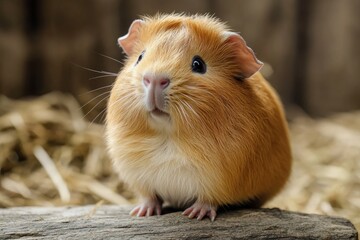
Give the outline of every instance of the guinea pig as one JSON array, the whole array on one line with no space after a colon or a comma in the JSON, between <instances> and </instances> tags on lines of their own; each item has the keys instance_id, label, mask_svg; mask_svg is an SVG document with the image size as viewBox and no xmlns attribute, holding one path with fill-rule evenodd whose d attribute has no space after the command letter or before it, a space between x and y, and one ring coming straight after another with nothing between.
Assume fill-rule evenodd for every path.
<instances>
[{"instance_id":1,"label":"guinea pig","mask_svg":"<svg viewBox=\"0 0 360 240\"><path fill-rule=\"evenodd\" d=\"M287 125L279 98L273 89L258 71L264 65L258 59L239 34L230 31L226 25L214 17L199 15L190 16L174 14L164 15L159 14L153 17L145 17L132 23L127 34L117 40L128 57L115 82L108 101L106 127L107 143L114 167L124 182L141 196L142 202L131 211L131 215L143 216L160 215L164 202L183 210L183 215L200 220L206 216L214 221L219 207L251 204L259 207L281 190L288 178L291 170L291 153Z\"/></svg>"}]
</instances>

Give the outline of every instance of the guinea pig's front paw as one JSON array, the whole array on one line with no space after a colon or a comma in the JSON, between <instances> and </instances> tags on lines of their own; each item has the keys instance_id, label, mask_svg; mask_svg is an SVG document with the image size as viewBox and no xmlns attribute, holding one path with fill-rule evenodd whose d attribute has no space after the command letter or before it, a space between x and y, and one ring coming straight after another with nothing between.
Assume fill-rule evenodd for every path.
<instances>
[{"instance_id":1,"label":"guinea pig's front paw","mask_svg":"<svg viewBox=\"0 0 360 240\"><path fill-rule=\"evenodd\" d=\"M216 217L217 213L216 214L217 209L217 206L213 206L210 204L205 203L195 202L192 206L186 209L182 214L192 219L192 218L197 217L197 220L202 220L204 216L208 216L212 222L213 221L214 221Z\"/></svg>"},{"instance_id":2,"label":"guinea pig's front paw","mask_svg":"<svg viewBox=\"0 0 360 240\"><path fill-rule=\"evenodd\" d=\"M150 216L154 215L154 212L157 215L161 215L161 211L162 203L157 199L145 199L145 201L141 204L135 207L130 213L131 216L135 216L136 215L138 217Z\"/></svg>"}]
</instances>

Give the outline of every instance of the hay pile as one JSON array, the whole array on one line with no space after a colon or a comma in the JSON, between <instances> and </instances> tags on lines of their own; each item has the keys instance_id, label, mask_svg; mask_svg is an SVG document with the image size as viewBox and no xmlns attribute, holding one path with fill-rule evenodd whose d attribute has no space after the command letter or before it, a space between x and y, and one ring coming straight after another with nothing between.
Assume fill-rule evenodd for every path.
<instances>
[{"instance_id":1,"label":"hay pile","mask_svg":"<svg viewBox=\"0 0 360 240\"><path fill-rule=\"evenodd\" d=\"M12 101L4 97L0 97L0 207L7 207L29 205L49 206L66 204L75 205L95 203L104 200L111 203L126 204L132 199L132 194L124 190L122 185L112 170L111 163L106 153L106 147L103 139L104 127L94 123L90 123L83 118L80 107L72 96L54 93L29 101Z\"/></svg>"},{"instance_id":2,"label":"hay pile","mask_svg":"<svg viewBox=\"0 0 360 240\"><path fill-rule=\"evenodd\" d=\"M294 211L340 216L350 219L358 230L360 230L360 112L354 112L335 115L326 119L314 120L305 116L295 118L290 124L292 147L294 161L292 175L288 184L282 193L270 202L267 206L271 207L274 206Z\"/></svg>"},{"instance_id":3,"label":"hay pile","mask_svg":"<svg viewBox=\"0 0 360 240\"><path fill-rule=\"evenodd\" d=\"M0 207L6 207L30 205L49 206L69 204L76 205L103 203L127 204L135 201L133 194L125 189L112 170L110 161L107 155L103 137L104 126L86 121L77 102L70 96L57 93L53 93L30 101L13 101L4 97L0 97ZM305 116L297 118L290 123L294 161L293 173L288 185L282 193L267 205L296 211L343 216L350 219L360 230L360 112L342 114L326 119L315 121Z\"/></svg>"}]
</instances>

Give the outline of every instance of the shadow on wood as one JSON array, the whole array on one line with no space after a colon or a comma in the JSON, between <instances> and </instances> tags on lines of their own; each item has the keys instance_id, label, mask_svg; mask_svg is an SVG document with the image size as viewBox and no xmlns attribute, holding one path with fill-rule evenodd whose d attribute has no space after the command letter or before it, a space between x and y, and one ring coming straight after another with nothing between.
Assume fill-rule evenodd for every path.
<instances>
[{"instance_id":1,"label":"shadow on wood","mask_svg":"<svg viewBox=\"0 0 360 240\"><path fill-rule=\"evenodd\" d=\"M36 207L25 207L4 209L0 210L0 239L13 239L17 238L28 239L106 239L114 238L127 239L200 239L204 238L209 239L358 239L358 234L351 222L343 218L293 212L276 209L237 210L220 213L215 222L211 222L207 219L199 221L182 216L180 212L174 212L159 216L140 218L129 216L130 207L110 206L86 206L84 207L58 207L54 208Z\"/></svg>"}]
</instances>

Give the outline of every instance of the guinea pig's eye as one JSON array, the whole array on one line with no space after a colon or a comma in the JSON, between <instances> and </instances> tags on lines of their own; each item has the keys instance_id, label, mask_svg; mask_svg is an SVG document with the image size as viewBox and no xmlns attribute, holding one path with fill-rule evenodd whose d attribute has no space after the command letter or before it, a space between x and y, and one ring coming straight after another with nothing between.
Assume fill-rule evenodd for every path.
<instances>
[{"instance_id":1,"label":"guinea pig's eye","mask_svg":"<svg viewBox=\"0 0 360 240\"><path fill-rule=\"evenodd\" d=\"M192 71L195 72L202 74L204 74L206 71L206 65L202 58L199 56L194 56L192 62Z\"/></svg>"},{"instance_id":2,"label":"guinea pig's eye","mask_svg":"<svg viewBox=\"0 0 360 240\"><path fill-rule=\"evenodd\" d=\"M145 52L145 49L139 56L135 65L137 65L142 59Z\"/></svg>"}]
</instances>

